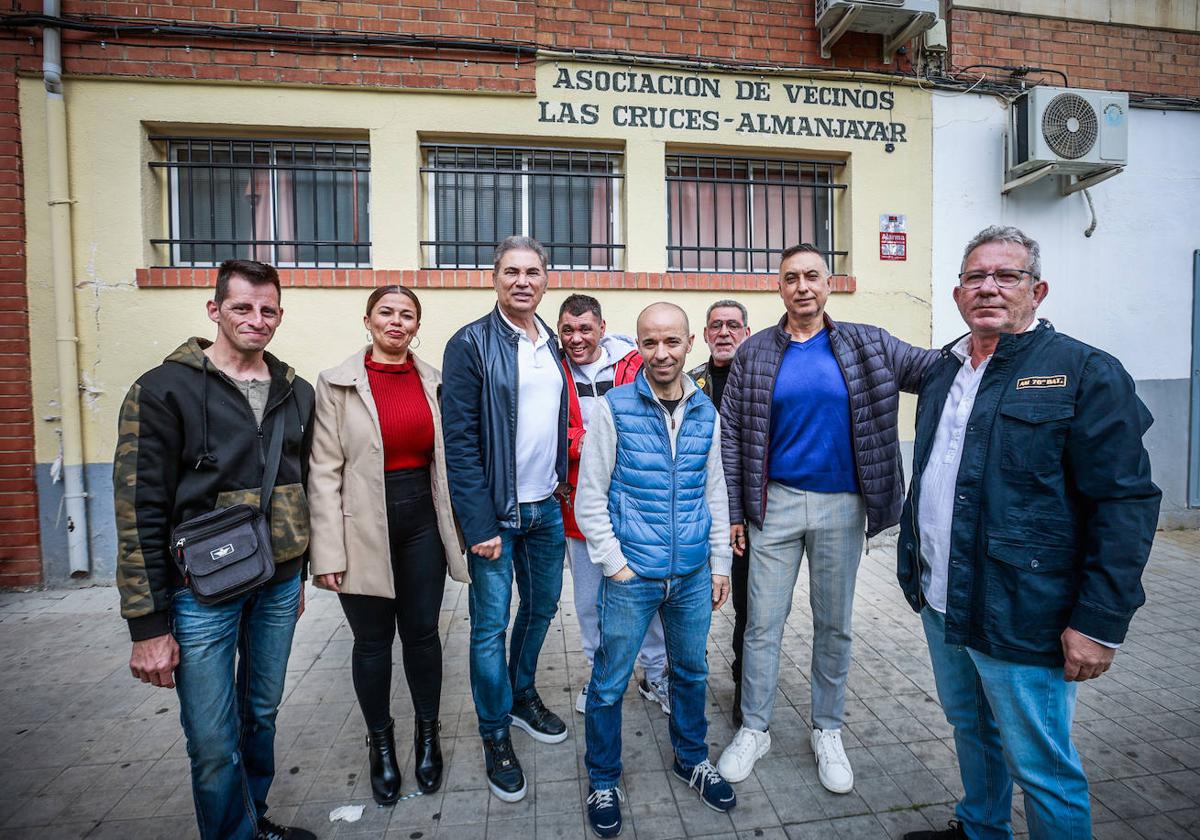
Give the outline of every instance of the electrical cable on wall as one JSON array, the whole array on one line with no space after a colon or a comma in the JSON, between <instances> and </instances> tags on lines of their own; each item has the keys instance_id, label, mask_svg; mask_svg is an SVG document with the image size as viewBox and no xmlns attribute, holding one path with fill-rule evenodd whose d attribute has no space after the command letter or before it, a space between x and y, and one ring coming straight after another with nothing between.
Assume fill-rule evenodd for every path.
<instances>
[{"instance_id":1,"label":"electrical cable on wall","mask_svg":"<svg viewBox=\"0 0 1200 840\"><path fill-rule=\"evenodd\" d=\"M1093 200L1089 190L1085 188L1082 191L1091 215L1091 221L1089 225L1084 231L1084 236L1090 238L1096 229L1098 224L1098 218L1095 209Z\"/></svg>"}]
</instances>

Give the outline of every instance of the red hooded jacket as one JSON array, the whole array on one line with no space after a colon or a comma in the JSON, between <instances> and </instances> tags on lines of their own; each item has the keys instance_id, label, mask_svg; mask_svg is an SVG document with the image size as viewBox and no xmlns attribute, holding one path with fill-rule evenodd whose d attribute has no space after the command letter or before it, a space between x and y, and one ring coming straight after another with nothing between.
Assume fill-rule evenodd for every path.
<instances>
[{"instance_id":1,"label":"red hooded jacket","mask_svg":"<svg viewBox=\"0 0 1200 840\"><path fill-rule=\"evenodd\" d=\"M580 465L581 447L585 432L578 394L569 362L564 354L562 361L566 376L568 396L568 491L565 499L559 496L566 536L577 539L585 539L577 525L574 513L574 503ZM631 383L642 366L643 360L637 348L628 353L616 363L614 373L614 387Z\"/></svg>"}]
</instances>

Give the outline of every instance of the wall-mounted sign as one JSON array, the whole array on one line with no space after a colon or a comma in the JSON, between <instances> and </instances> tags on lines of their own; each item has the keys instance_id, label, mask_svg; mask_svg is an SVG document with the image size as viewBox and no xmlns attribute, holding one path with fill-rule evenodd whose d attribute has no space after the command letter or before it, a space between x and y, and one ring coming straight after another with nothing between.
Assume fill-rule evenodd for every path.
<instances>
[{"instance_id":1,"label":"wall-mounted sign","mask_svg":"<svg viewBox=\"0 0 1200 840\"><path fill-rule=\"evenodd\" d=\"M880 259L890 261L906 261L907 257L906 228L906 214L880 214Z\"/></svg>"},{"instance_id":2,"label":"wall-mounted sign","mask_svg":"<svg viewBox=\"0 0 1200 840\"><path fill-rule=\"evenodd\" d=\"M680 131L715 132L728 127L742 134L839 139L896 144L907 142L907 123L892 119L896 93L885 86L856 83L845 85L794 79L789 81L776 78L752 80L725 76L628 69L561 66L556 69L547 91L539 91L538 122L643 129L668 129Z\"/></svg>"}]
</instances>

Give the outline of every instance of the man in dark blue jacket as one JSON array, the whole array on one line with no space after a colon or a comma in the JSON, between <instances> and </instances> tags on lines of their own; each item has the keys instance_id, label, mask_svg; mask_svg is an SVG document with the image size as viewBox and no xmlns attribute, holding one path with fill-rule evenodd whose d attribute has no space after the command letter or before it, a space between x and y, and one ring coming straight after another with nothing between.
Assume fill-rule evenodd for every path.
<instances>
[{"instance_id":1,"label":"man in dark blue jacket","mask_svg":"<svg viewBox=\"0 0 1200 840\"><path fill-rule=\"evenodd\" d=\"M553 331L535 314L548 282L545 251L537 240L513 235L500 243L496 251L493 278L498 303L491 313L459 330L446 345L443 368L443 418L450 499L469 546L471 638L470 673L489 786L499 799L510 803L524 798L527 784L509 739L509 724L525 729L538 742L559 743L568 736L564 722L545 707L534 685L538 657L560 596L566 543L560 506L555 494L567 477L567 410L566 382ZM505 658L505 637L514 578L520 596L511 636L511 654Z\"/></svg>"},{"instance_id":2,"label":"man in dark blue jacket","mask_svg":"<svg viewBox=\"0 0 1200 840\"><path fill-rule=\"evenodd\" d=\"M948 830L909 833L906 840L1009 838L1013 779L1025 793L1025 813L1032 840L1092 837L1087 780L1069 734L1079 682L1106 672L1144 595L1140 580L1154 536L1161 494L1151 480L1149 458L1141 440L1153 419L1136 395L1133 381L1114 357L1064 335L1034 315L1047 293L1037 243L1013 227L988 227L967 244L954 298L971 332L943 350L941 360L927 372L918 401L913 478L901 521L897 574L907 599L923 619L939 697L954 731L964 793Z\"/></svg>"},{"instance_id":3,"label":"man in dark blue jacket","mask_svg":"<svg viewBox=\"0 0 1200 840\"><path fill-rule=\"evenodd\" d=\"M638 346L645 364L633 382L608 391L595 405L582 454L575 518L587 542L590 560L603 570L598 612L600 635L587 696L585 762L589 776L588 817L593 831L600 837L616 837L621 831L621 701L652 616L661 616L670 672L670 737L675 756L673 773L696 791L707 806L724 813L737 803L732 789L707 758L705 699L707 671L706 642L712 614L728 598L731 552L728 543L727 493L721 464L720 425L713 403L682 370L692 342L686 313L673 303L656 303L642 312L637 322Z\"/></svg>"}]
</instances>

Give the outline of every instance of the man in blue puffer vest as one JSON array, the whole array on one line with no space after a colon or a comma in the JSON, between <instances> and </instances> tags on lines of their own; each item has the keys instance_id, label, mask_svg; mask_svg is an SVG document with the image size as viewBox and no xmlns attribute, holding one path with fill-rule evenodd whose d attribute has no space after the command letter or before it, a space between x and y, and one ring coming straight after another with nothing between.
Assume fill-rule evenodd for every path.
<instances>
[{"instance_id":1,"label":"man in blue puffer vest","mask_svg":"<svg viewBox=\"0 0 1200 840\"><path fill-rule=\"evenodd\" d=\"M648 625L656 613L664 626L670 673L670 736L675 755L673 773L692 787L707 806L724 813L735 805L734 791L708 760L705 690L707 674L706 643L712 613L728 598L731 557L726 487L721 462L719 418L711 400L683 373L684 361L693 341L685 312L673 303L655 303L642 312L637 322L638 346L645 364L633 382L609 391L594 407L582 456L575 513L592 561L604 569L598 604L600 643L595 653L586 709L586 766L589 774L588 819L599 837L614 837L621 832L621 703Z\"/></svg>"}]
</instances>

